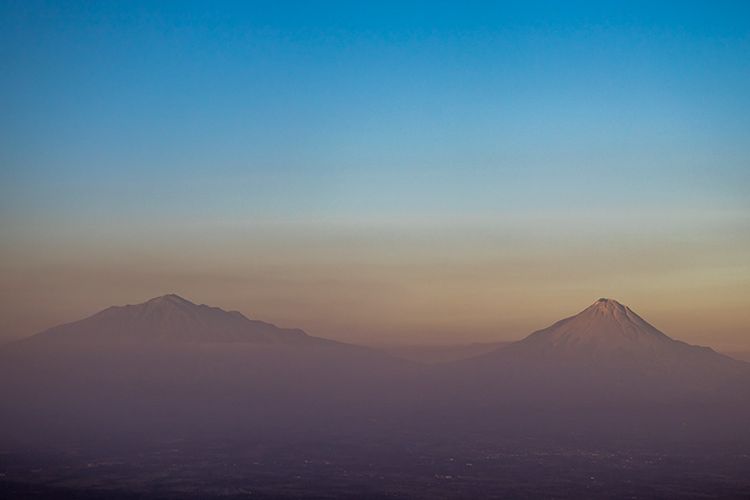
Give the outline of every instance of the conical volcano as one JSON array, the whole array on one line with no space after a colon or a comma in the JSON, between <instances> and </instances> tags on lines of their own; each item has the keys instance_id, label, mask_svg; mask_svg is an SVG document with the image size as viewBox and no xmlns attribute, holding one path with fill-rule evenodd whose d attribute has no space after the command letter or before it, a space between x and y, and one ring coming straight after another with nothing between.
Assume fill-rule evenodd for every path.
<instances>
[{"instance_id":1,"label":"conical volcano","mask_svg":"<svg viewBox=\"0 0 750 500\"><path fill-rule=\"evenodd\" d=\"M738 375L748 375L748 365L718 353L707 347L696 346L671 338L657 329L628 307L614 300L602 298L577 314L561 320L546 328L536 331L519 341L482 356L466 361L465 365L491 371L499 378L512 379L526 383L535 380L539 386L580 385L598 385L609 391L615 384L633 389L659 385L716 388L733 381ZM537 387L531 392L543 390Z\"/></svg>"},{"instance_id":2,"label":"conical volcano","mask_svg":"<svg viewBox=\"0 0 750 500\"><path fill-rule=\"evenodd\" d=\"M544 329L534 332L516 345L516 349L533 350L556 356L573 356L577 355L604 356L620 354L643 355L651 355L688 346L684 343L673 340L650 324L628 307L612 299L601 298L576 315L563 319Z\"/></svg>"}]
</instances>

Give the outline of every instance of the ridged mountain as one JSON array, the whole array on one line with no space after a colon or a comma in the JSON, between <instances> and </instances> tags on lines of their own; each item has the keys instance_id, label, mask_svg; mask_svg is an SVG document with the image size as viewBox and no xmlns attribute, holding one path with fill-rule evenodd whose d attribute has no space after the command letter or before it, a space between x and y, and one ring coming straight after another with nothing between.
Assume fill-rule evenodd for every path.
<instances>
[{"instance_id":1,"label":"ridged mountain","mask_svg":"<svg viewBox=\"0 0 750 500\"><path fill-rule=\"evenodd\" d=\"M38 334L29 340L53 340L58 342L75 341L96 342L119 341L202 342L239 342L297 344L326 341L307 335L303 330L281 328L269 323L248 318L238 311L226 311L220 308L196 304L175 294L168 294L134 305L112 306L84 319L54 327Z\"/></svg>"}]
</instances>

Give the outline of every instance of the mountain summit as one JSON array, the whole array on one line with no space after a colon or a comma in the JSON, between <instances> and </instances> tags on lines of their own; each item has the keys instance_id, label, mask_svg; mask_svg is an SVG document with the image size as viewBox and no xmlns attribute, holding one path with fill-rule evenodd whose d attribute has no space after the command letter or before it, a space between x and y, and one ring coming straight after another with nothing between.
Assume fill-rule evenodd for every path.
<instances>
[{"instance_id":1,"label":"mountain summit","mask_svg":"<svg viewBox=\"0 0 750 500\"><path fill-rule=\"evenodd\" d=\"M605 374L621 377L629 373L651 374L659 373L669 378L711 379L718 375L733 376L738 370L747 371L747 365L720 354L707 347L696 346L671 338L657 329L628 307L612 299L601 298L579 313L559 321L546 328L536 331L519 341L480 357L479 362L499 366L514 366L528 373L545 372L555 366L565 366L567 370L582 370L586 376L594 376L588 370L597 366L597 376L605 378ZM553 376L565 376L559 373Z\"/></svg>"},{"instance_id":2,"label":"mountain summit","mask_svg":"<svg viewBox=\"0 0 750 500\"><path fill-rule=\"evenodd\" d=\"M650 324L628 307L612 299L601 298L579 313L559 321L547 328L534 332L519 343L530 348L560 355L587 354L592 355L604 355L616 353L627 353L636 354L654 353L672 348L683 343L673 340Z\"/></svg>"},{"instance_id":3,"label":"mountain summit","mask_svg":"<svg viewBox=\"0 0 750 500\"><path fill-rule=\"evenodd\" d=\"M319 341L301 330L280 328L272 324L248 318L238 311L226 311L220 308L196 304L175 294L169 294L154 298L140 304L110 307L82 320L58 326L45 331L31 338L62 341L83 341L92 342L113 340L122 341L204 342L304 343Z\"/></svg>"},{"instance_id":4,"label":"mountain summit","mask_svg":"<svg viewBox=\"0 0 750 500\"><path fill-rule=\"evenodd\" d=\"M597 398L606 399L621 397L629 401L654 401L662 398L702 391L707 394L715 394L720 390L732 392L745 383L750 372L748 365L718 353L707 347L695 346L669 337L650 324L631 309L615 300L601 298L579 313L532 333L521 340L481 356L463 361L461 365L474 379L479 375L492 378L500 390L506 395L551 401L568 400L570 404L584 404Z\"/></svg>"}]
</instances>

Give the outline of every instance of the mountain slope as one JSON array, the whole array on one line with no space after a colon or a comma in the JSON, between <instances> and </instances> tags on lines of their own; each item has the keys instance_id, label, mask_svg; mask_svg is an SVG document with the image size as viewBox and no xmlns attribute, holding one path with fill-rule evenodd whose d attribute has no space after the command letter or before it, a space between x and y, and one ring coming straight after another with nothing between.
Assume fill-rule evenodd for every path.
<instances>
[{"instance_id":1,"label":"mountain slope","mask_svg":"<svg viewBox=\"0 0 750 500\"><path fill-rule=\"evenodd\" d=\"M740 380L747 381L750 365L720 354L707 347L695 346L671 338L654 327L629 308L612 299L600 299L579 313L557 322L499 350L466 361L463 366L471 370L490 371L497 377L513 382L518 390L540 393L555 391L583 393L587 390L596 390L603 394L614 394L619 390L626 391L637 397L659 394L676 394L697 390L718 391L728 389L735 390Z\"/></svg>"},{"instance_id":2,"label":"mountain slope","mask_svg":"<svg viewBox=\"0 0 750 500\"><path fill-rule=\"evenodd\" d=\"M706 347L693 346L671 338L654 327L629 308L614 300L602 298L598 300L580 313L557 322L549 327L532 333L522 340L510 346L506 356L517 356L542 357L561 360L568 358L580 361L618 362L628 360L657 363L667 363L677 361L681 358L686 361L700 359L733 364L733 360Z\"/></svg>"},{"instance_id":3,"label":"mountain slope","mask_svg":"<svg viewBox=\"0 0 750 500\"><path fill-rule=\"evenodd\" d=\"M748 365L701 348L670 339L625 307L613 301L600 301L581 313L486 355L454 363L418 365L373 350L312 337L298 330L288 330L170 295L132 306L112 307L78 322L63 325L0 349L0 444L16 443L21 447L58 442L72 444L118 439L127 445L169 439L257 439L264 437L295 440L334 435L362 442L371 440L372 433L389 436L420 435L439 441L463 432L496 437L520 434L566 436L575 431L588 439L596 429L600 437L619 438L625 432L658 437L674 432L682 439L689 434L736 436L746 425L748 409Z\"/></svg>"},{"instance_id":4,"label":"mountain slope","mask_svg":"<svg viewBox=\"0 0 750 500\"><path fill-rule=\"evenodd\" d=\"M357 415L369 415L395 398L390 390L412 370L412 363L366 348L310 336L301 330L280 328L265 322L251 320L239 313L193 303L175 295L165 295L137 305L111 307L82 320L55 327L31 337L0 348L0 445L16 441L20 447L58 442L120 440L126 443L195 436L281 436L290 430L315 432Z\"/></svg>"},{"instance_id":5,"label":"mountain slope","mask_svg":"<svg viewBox=\"0 0 750 500\"><path fill-rule=\"evenodd\" d=\"M535 332L520 342L518 346L540 349L555 355L574 355L578 354L601 355L626 352L641 354L667 349L674 341L644 320L629 308L614 300L602 298L578 314L561 320L549 327Z\"/></svg>"},{"instance_id":6,"label":"mountain slope","mask_svg":"<svg viewBox=\"0 0 750 500\"><path fill-rule=\"evenodd\" d=\"M225 311L217 307L195 304L175 294L170 294L151 299L141 304L110 307L82 320L54 327L32 337L30 341L79 342L94 343L112 341L204 342L240 342L298 344L328 342L308 335L303 330L280 328L272 324L249 319L238 311Z\"/></svg>"}]
</instances>

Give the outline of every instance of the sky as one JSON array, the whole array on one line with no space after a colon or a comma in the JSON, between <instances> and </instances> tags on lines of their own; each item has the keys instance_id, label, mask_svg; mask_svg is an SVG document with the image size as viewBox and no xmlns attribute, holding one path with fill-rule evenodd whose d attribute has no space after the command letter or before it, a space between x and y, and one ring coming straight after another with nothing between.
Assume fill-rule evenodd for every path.
<instances>
[{"instance_id":1,"label":"sky","mask_svg":"<svg viewBox=\"0 0 750 500\"><path fill-rule=\"evenodd\" d=\"M22 337L115 304L136 303L168 292L330 338L362 343L466 343L516 339L608 296L623 302L671 336L728 351L750 348L750 2L735 2L52 2L0 1L0 340Z\"/></svg>"}]
</instances>

